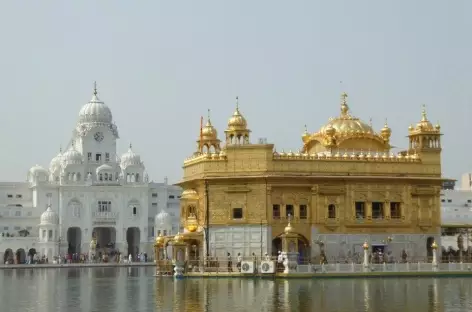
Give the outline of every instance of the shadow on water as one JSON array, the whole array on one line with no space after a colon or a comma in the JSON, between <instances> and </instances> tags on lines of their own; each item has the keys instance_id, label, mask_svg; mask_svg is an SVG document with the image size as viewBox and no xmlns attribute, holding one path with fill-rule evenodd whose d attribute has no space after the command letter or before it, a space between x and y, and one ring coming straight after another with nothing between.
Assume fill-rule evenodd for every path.
<instances>
[{"instance_id":1,"label":"shadow on water","mask_svg":"<svg viewBox=\"0 0 472 312\"><path fill-rule=\"evenodd\" d=\"M96 311L190 311L194 312L205 311L311 311L335 312L350 311L394 312L427 311L472 311L472 279L363 279L284 280L252 279L197 279L175 280L170 277L154 278L154 268L75 268L71 269L46 270L42 269L8 270L0 271L0 299L2 303L2 311L46 312L53 311L83 312Z\"/></svg>"}]
</instances>

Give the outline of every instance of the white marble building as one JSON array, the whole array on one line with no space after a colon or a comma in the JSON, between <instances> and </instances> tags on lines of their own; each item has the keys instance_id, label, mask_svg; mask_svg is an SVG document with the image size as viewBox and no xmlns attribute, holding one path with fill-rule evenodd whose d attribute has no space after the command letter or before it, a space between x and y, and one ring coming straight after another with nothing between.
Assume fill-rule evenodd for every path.
<instances>
[{"instance_id":1,"label":"white marble building","mask_svg":"<svg viewBox=\"0 0 472 312\"><path fill-rule=\"evenodd\" d=\"M88 253L90 242L94 234L101 249L107 246L118 250L125 254L143 252L152 255L153 238L158 231L165 231L172 234L179 230L179 201L181 191L179 187L168 185L166 178L163 184L150 182L140 155L135 152L130 144L128 151L119 156L117 152L118 129L113 120L111 111L107 105L99 99L95 88L91 101L81 107L78 120L66 149L58 153L51 161L47 169L38 165L33 166L28 172L26 182L0 183L0 258L4 261L8 258L18 259L22 262L26 254L34 252L51 257L59 254L72 253Z\"/></svg>"},{"instance_id":2,"label":"white marble building","mask_svg":"<svg viewBox=\"0 0 472 312\"><path fill-rule=\"evenodd\" d=\"M462 233L464 240L464 248L469 249L472 245L471 241L472 237L472 191L464 188L461 190L441 190L441 209L442 231L441 244L443 248L447 250L451 248L454 250L458 250L458 236Z\"/></svg>"}]
</instances>

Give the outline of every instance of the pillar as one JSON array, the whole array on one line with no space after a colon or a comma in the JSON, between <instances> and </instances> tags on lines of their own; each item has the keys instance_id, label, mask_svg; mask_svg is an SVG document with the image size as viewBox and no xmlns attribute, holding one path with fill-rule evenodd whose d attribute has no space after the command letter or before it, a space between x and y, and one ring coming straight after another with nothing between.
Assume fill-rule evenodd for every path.
<instances>
[{"instance_id":1,"label":"pillar","mask_svg":"<svg viewBox=\"0 0 472 312\"><path fill-rule=\"evenodd\" d=\"M369 266L369 246L367 242L365 242L362 247L363 247L364 252L363 261L363 266L364 268L368 268Z\"/></svg>"},{"instance_id":2,"label":"pillar","mask_svg":"<svg viewBox=\"0 0 472 312\"><path fill-rule=\"evenodd\" d=\"M175 266L174 269L174 277L177 278L182 278L183 276L185 264L185 258L186 248L187 244L183 241L183 237L179 232L174 238L172 243L173 257L173 262Z\"/></svg>"},{"instance_id":3,"label":"pillar","mask_svg":"<svg viewBox=\"0 0 472 312\"><path fill-rule=\"evenodd\" d=\"M437 256L437 250L438 246L434 240L431 246L433 255L432 262L433 269L437 268L438 267Z\"/></svg>"},{"instance_id":4,"label":"pillar","mask_svg":"<svg viewBox=\"0 0 472 312\"><path fill-rule=\"evenodd\" d=\"M154 248L154 257L156 265L156 276L161 275L163 260L162 262L163 254L164 238L161 233L156 239L155 241Z\"/></svg>"}]
</instances>

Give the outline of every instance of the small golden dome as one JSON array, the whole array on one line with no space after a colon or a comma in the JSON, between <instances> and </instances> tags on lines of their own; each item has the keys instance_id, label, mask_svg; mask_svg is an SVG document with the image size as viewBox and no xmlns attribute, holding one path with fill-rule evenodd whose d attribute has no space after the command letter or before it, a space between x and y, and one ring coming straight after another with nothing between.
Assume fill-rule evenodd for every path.
<instances>
[{"instance_id":1,"label":"small golden dome","mask_svg":"<svg viewBox=\"0 0 472 312\"><path fill-rule=\"evenodd\" d=\"M286 154L283 149L279 154L279 156L286 156Z\"/></svg>"},{"instance_id":2,"label":"small golden dome","mask_svg":"<svg viewBox=\"0 0 472 312\"><path fill-rule=\"evenodd\" d=\"M293 226L292 228L290 221L285 228L284 231L286 234L291 233L294 231Z\"/></svg>"},{"instance_id":3,"label":"small golden dome","mask_svg":"<svg viewBox=\"0 0 472 312\"><path fill-rule=\"evenodd\" d=\"M307 132L307 127L305 124L305 129L302 135L302 138L308 138L310 135L308 131Z\"/></svg>"},{"instance_id":4,"label":"small golden dome","mask_svg":"<svg viewBox=\"0 0 472 312\"><path fill-rule=\"evenodd\" d=\"M182 192L181 197L183 199L198 199L199 197L197 192L193 189L187 189Z\"/></svg>"},{"instance_id":5,"label":"small golden dome","mask_svg":"<svg viewBox=\"0 0 472 312\"><path fill-rule=\"evenodd\" d=\"M162 234L158 234L160 235L156 237L155 242L156 245L162 245L164 242L164 236L163 238Z\"/></svg>"},{"instance_id":6,"label":"small golden dome","mask_svg":"<svg viewBox=\"0 0 472 312\"><path fill-rule=\"evenodd\" d=\"M391 134L391 130L388 126L387 122L386 120L384 126L381 130L381 133L384 138L389 138Z\"/></svg>"},{"instance_id":7,"label":"small golden dome","mask_svg":"<svg viewBox=\"0 0 472 312\"><path fill-rule=\"evenodd\" d=\"M420 131L434 131L435 129L435 128L432 124L427 118L427 115L425 105L423 105L422 113L422 117L419 123L417 123L415 130Z\"/></svg>"},{"instance_id":8,"label":"small golden dome","mask_svg":"<svg viewBox=\"0 0 472 312\"><path fill-rule=\"evenodd\" d=\"M438 132L441 128L441 127L439 123L439 122L435 125L435 128Z\"/></svg>"},{"instance_id":9,"label":"small golden dome","mask_svg":"<svg viewBox=\"0 0 472 312\"><path fill-rule=\"evenodd\" d=\"M362 246L366 251L369 247L369 246L367 242L364 242L363 246Z\"/></svg>"},{"instance_id":10,"label":"small golden dome","mask_svg":"<svg viewBox=\"0 0 472 312\"><path fill-rule=\"evenodd\" d=\"M294 154L291 150L287 153L287 156L291 157L295 155Z\"/></svg>"},{"instance_id":11,"label":"small golden dome","mask_svg":"<svg viewBox=\"0 0 472 312\"><path fill-rule=\"evenodd\" d=\"M196 231L198 227L197 220L195 214L192 213L187 219L186 226L186 227L189 232L194 232Z\"/></svg>"},{"instance_id":12,"label":"small golden dome","mask_svg":"<svg viewBox=\"0 0 472 312\"><path fill-rule=\"evenodd\" d=\"M436 242L434 240L431 246L431 248L436 249L438 248L438 246Z\"/></svg>"},{"instance_id":13,"label":"small golden dome","mask_svg":"<svg viewBox=\"0 0 472 312\"><path fill-rule=\"evenodd\" d=\"M175 236L173 240L175 241L173 242L183 242L183 235L179 234L181 233L179 231Z\"/></svg>"},{"instance_id":14,"label":"small golden dome","mask_svg":"<svg viewBox=\"0 0 472 312\"><path fill-rule=\"evenodd\" d=\"M208 138L212 139L216 139L217 137L217 130L213 126L211 123L210 119L209 118L206 124L202 129L202 136Z\"/></svg>"},{"instance_id":15,"label":"small golden dome","mask_svg":"<svg viewBox=\"0 0 472 312\"><path fill-rule=\"evenodd\" d=\"M231 130L246 130L247 128L247 122L245 118L242 115L239 110L238 97L236 97L236 109L235 111L228 121L228 129Z\"/></svg>"}]
</instances>

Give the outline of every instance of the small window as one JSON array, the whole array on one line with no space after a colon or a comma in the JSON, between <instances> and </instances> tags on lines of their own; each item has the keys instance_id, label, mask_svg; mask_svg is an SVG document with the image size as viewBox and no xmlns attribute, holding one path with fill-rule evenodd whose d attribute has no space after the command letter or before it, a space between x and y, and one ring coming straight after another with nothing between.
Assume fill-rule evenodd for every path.
<instances>
[{"instance_id":1,"label":"small window","mask_svg":"<svg viewBox=\"0 0 472 312\"><path fill-rule=\"evenodd\" d=\"M32 212L30 211L28 211L27 214L27 216L32 216Z\"/></svg>"},{"instance_id":2,"label":"small window","mask_svg":"<svg viewBox=\"0 0 472 312\"><path fill-rule=\"evenodd\" d=\"M307 219L308 215L307 205L300 205L299 208L299 213L300 219Z\"/></svg>"},{"instance_id":3,"label":"small window","mask_svg":"<svg viewBox=\"0 0 472 312\"><path fill-rule=\"evenodd\" d=\"M180 195L176 197L179 199L182 197Z\"/></svg>"},{"instance_id":4,"label":"small window","mask_svg":"<svg viewBox=\"0 0 472 312\"><path fill-rule=\"evenodd\" d=\"M467 200L468 203L472 203L472 200L470 199Z\"/></svg>"},{"instance_id":5,"label":"small window","mask_svg":"<svg viewBox=\"0 0 472 312\"><path fill-rule=\"evenodd\" d=\"M441 199L441 203L442 201L444 204L445 200L446 199Z\"/></svg>"},{"instance_id":6,"label":"small window","mask_svg":"<svg viewBox=\"0 0 472 312\"><path fill-rule=\"evenodd\" d=\"M364 219L365 217L365 202L355 202L355 210L356 218L359 219Z\"/></svg>"},{"instance_id":7,"label":"small window","mask_svg":"<svg viewBox=\"0 0 472 312\"><path fill-rule=\"evenodd\" d=\"M152 193L152 197L155 198L159 197L158 196L158 193Z\"/></svg>"},{"instance_id":8,"label":"small window","mask_svg":"<svg viewBox=\"0 0 472 312\"><path fill-rule=\"evenodd\" d=\"M450 203L453 201L450 199L448 199L447 202Z\"/></svg>"},{"instance_id":9,"label":"small window","mask_svg":"<svg viewBox=\"0 0 472 312\"><path fill-rule=\"evenodd\" d=\"M21 229L20 226L16 226L15 225L14 230L19 231Z\"/></svg>"},{"instance_id":10,"label":"small window","mask_svg":"<svg viewBox=\"0 0 472 312\"><path fill-rule=\"evenodd\" d=\"M87 156L88 161L91 161L92 159L92 154L93 153L89 152L88 151Z\"/></svg>"},{"instance_id":11,"label":"small window","mask_svg":"<svg viewBox=\"0 0 472 312\"><path fill-rule=\"evenodd\" d=\"M110 161L110 154L109 153L105 153L105 161L108 162Z\"/></svg>"},{"instance_id":12,"label":"small window","mask_svg":"<svg viewBox=\"0 0 472 312\"><path fill-rule=\"evenodd\" d=\"M156 203L152 203L152 207L157 207L158 204Z\"/></svg>"},{"instance_id":13,"label":"small window","mask_svg":"<svg viewBox=\"0 0 472 312\"><path fill-rule=\"evenodd\" d=\"M173 195L169 195L169 199L174 199L176 197Z\"/></svg>"},{"instance_id":14,"label":"small window","mask_svg":"<svg viewBox=\"0 0 472 312\"><path fill-rule=\"evenodd\" d=\"M276 204L274 205L273 206L273 211L272 216L273 214L273 219L280 219L281 214L280 211L280 205Z\"/></svg>"},{"instance_id":15,"label":"small window","mask_svg":"<svg viewBox=\"0 0 472 312\"><path fill-rule=\"evenodd\" d=\"M372 218L375 219L383 219L384 217L384 203L382 202L372 202Z\"/></svg>"},{"instance_id":16,"label":"small window","mask_svg":"<svg viewBox=\"0 0 472 312\"><path fill-rule=\"evenodd\" d=\"M102 154L98 153L96 155L96 160L97 162L101 161L101 155Z\"/></svg>"},{"instance_id":17,"label":"small window","mask_svg":"<svg viewBox=\"0 0 472 312\"><path fill-rule=\"evenodd\" d=\"M16 217L20 217L21 215L21 211L15 211L15 215Z\"/></svg>"},{"instance_id":18,"label":"small window","mask_svg":"<svg viewBox=\"0 0 472 312\"><path fill-rule=\"evenodd\" d=\"M391 202L390 205L390 217L393 219L400 219L401 217L401 206L400 202Z\"/></svg>"},{"instance_id":19,"label":"small window","mask_svg":"<svg viewBox=\"0 0 472 312\"><path fill-rule=\"evenodd\" d=\"M241 208L233 208L233 219L242 219L243 217L243 209Z\"/></svg>"},{"instance_id":20,"label":"small window","mask_svg":"<svg viewBox=\"0 0 472 312\"><path fill-rule=\"evenodd\" d=\"M294 206L292 205L286 205L286 217L290 217L288 216L294 217Z\"/></svg>"},{"instance_id":21,"label":"small window","mask_svg":"<svg viewBox=\"0 0 472 312\"><path fill-rule=\"evenodd\" d=\"M132 210L133 212L133 216L136 216L137 214L137 208L135 207L134 206Z\"/></svg>"},{"instance_id":22,"label":"small window","mask_svg":"<svg viewBox=\"0 0 472 312\"><path fill-rule=\"evenodd\" d=\"M336 206L334 204L330 204L329 206L328 204L328 218L331 219L335 219L336 217Z\"/></svg>"},{"instance_id":23,"label":"small window","mask_svg":"<svg viewBox=\"0 0 472 312\"><path fill-rule=\"evenodd\" d=\"M17 204L14 206L18 207L22 207L20 208L24 207L20 204Z\"/></svg>"},{"instance_id":24,"label":"small window","mask_svg":"<svg viewBox=\"0 0 472 312\"><path fill-rule=\"evenodd\" d=\"M3 230L6 231L10 230L9 229L9 227L8 226L4 226Z\"/></svg>"},{"instance_id":25,"label":"small window","mask_svg":"<svg viewBox=\"0 0 472 312\"><path fill-rule=\"evenodd\" d=\"M13 198L13 195L11 194L7 194L7 198Z\"/></svg>"},{"instance_id":26,"label":"small window","mask_svg":"<svg viewBox=\"0 0 472 312\"><path fill-rule=\"evenodd\" d=\"M33 227L29 226L25 228L27 229L26 230L30 231L33 229L31 228Z\"/></svg>"},{"instance_id":27,"label":"small window","mask_svg":"<svg viewBox=\"0 0 472 312\"><path fill-rule=\"evenodd\" d=\"M22 197L22 195L21 194L17 194L16 197L16 198L21 199Z\"/></svg>"}]
</instances>

